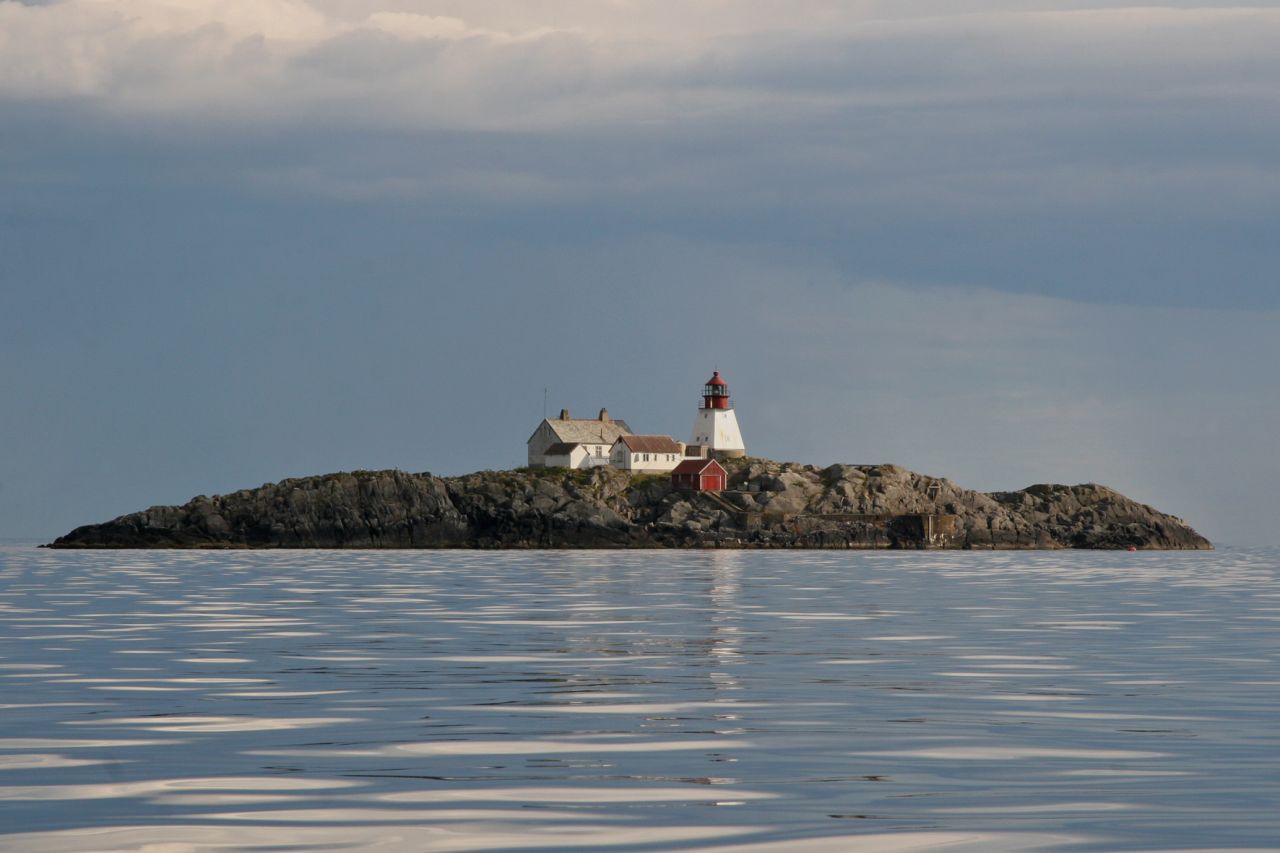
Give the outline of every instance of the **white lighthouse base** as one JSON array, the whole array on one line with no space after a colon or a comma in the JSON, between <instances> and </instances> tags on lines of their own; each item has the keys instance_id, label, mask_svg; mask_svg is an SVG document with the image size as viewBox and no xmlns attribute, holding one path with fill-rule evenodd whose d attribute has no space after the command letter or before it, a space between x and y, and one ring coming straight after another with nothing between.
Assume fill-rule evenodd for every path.
<instances>
[{"instance_id":1,"label":"white lighthouse base","mask_svg":"<svg viewBox=\"0 0 1280 853\"><path fill-rule=\"evenodd\" d=\"M734 410L730 409L719 409L699 408L695 420L692 443L706 448L709 456L716 458L738 458L747 455Z\"/></svg>"}]
</instances>

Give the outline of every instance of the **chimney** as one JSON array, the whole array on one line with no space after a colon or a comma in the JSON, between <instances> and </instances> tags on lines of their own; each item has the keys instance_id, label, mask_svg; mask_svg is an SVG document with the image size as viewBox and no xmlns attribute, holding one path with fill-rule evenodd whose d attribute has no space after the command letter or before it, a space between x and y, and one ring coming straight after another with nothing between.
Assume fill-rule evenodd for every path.
<instances>
[{"instance_id":1,"label":"chimney","mask_svg":"<svg viewBox=\"0 0 1280 853\"><path fill-rule=\"evenodd\" d=\"M568 408L563 408L560 413L559 420L566 421L570 419L570 414Z\"/></svg>"},{"instance_id":2,"label":"chimney","mask_svg":"<svg viewBox=\"0 0 1280 853\"><path fill-rule=\"evenodd\" d=\"M607 408L602 408L599 413L598 418L601 422L608 422L611 420L607 410Z\"/></svg>"}]
</instances>

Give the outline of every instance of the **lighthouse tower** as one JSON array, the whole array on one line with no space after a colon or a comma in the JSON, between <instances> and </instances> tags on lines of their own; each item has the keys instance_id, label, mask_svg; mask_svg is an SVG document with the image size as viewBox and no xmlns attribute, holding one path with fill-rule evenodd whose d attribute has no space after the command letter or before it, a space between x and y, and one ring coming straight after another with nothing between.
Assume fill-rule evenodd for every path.
<instances>
[{"instance_id":1,"label":"lighthouse tower","mask_svg":"<svg viewBox=\"0 0 1280 853\"><path fill-rule=\"evenodd\" d=\"M734 411L731 406L727 382L716 371L704 387L702 406L698 409L694 424L692 444L702 446L710 456L718 458L733 458L746 456L745 447Z\"/></svg>"}]
</instances>

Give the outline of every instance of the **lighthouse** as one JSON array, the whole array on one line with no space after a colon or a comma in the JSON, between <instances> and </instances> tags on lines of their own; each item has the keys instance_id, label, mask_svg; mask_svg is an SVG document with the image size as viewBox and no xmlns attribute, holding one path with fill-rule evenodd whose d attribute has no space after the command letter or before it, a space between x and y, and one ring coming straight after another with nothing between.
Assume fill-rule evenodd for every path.
<instances>
[{"instance_id":1,"label":"lighthouse","mask_svg":"<svg viewBox=\"0 0 1280 853\"><path fill-rule=\"evenodd\" d=\"M718 458L734 458L746 456L745 447L734 411L731 405L727 383L716 370L705 386L703 392L703 403L696 414L693 432L692 444L701 446L706 451L706 455Z\"/></svg>"}]
</instances>

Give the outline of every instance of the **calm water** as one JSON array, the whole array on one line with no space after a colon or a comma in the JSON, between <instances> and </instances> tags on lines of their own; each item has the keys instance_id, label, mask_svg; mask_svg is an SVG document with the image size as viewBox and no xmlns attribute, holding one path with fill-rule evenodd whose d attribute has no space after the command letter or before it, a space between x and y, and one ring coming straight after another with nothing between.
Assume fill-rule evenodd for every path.
<instances>
[{"instance_id":1,"label":"calm water","mask_svg":"<svg viewBox=\"0 0 1280 853\"><path fill-rule=\"evenodd\" d=\"M0 850L211 849L558 850L1269 849L1280 848L1280 551L1227 550L1214 553L252 552L56 552L0 548Z\"/></svg>"}]
</instances>

